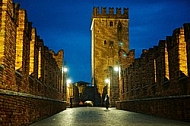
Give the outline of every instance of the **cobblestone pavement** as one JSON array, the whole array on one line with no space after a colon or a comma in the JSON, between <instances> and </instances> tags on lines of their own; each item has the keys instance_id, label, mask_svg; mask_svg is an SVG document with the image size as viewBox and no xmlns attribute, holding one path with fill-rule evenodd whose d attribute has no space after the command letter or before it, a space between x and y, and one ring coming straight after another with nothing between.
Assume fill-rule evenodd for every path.
<instances>
[{"instance_id":1,"label":"cobblestone pavement","mask_svg":"<svg viewBox=\"0 0 190 126\"><path fill-rule=\"evenodd\" d=\"M109 108L109 110L104 109L106 108L96 107L81 107L77 108L68 108L65 110L59 113L48 118L35 123L29 126L190 126L190 123L173 120L165 119L148 115L141 114L127 111L119 110L118 110L114 108Z\"/></svg>"}]
</instances>

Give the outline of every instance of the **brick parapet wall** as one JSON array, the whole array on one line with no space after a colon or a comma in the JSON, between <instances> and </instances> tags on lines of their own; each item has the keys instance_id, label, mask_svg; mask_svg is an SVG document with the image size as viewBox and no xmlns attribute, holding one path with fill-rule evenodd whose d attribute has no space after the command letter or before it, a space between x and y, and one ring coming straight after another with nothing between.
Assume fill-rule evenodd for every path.
<instances>
[{"instance_id":1,"label":"brick parapet wall","mask_svg":"<svg viewBox=\"0 0 190 126\"><path fill-rule=\"evenodd\" d=\"M45 47L42 39L38 36L35 28L32 28L32 23L27 21L28 19L26 11L19 8L19 4L14 4L12 0L2 0L0 6L0 17L1 21L0 25L1 29L0 40L0 90L0 125L26 125L30 123L39 119L44 118L64 109L65 105L63 101L58 101L63 99L63 94L61 94L62 88L62 71L58 68L63 68L57 65L56 60L50 55L48 47L45 53ZM64 58L60 57L60 62ZM45 78L45 74L49 76Z\"/></svg>"},{"instance_id":2,"label":"brick parapet wall","mask_svg":"<svg viewBox=\"0 0 190 126\"><path fill-rule=\"evenodd\" d=\"M107 14L107 8L106 7L102 7L101 9L101 13L99 7L94 7L93 10L93 16L94 18L99 17L115 18L119 18L123 19L124 17L124 19L128 18L128 8L123 8L123 11L125 12L121 13L121 8L116 8L116 13L114 13L114 8L109 8L109 12Z\"/></svg>"},{"instance_id":3,"label":"brick parapet wall","mask_svg":"<svg viewBox=\"0 0 190 126\"><path fill-rule=\"evenodd\" d=\"M1 15L0 20L1 18L1 24L0 22L1 29L0 40L1 40L0 44L1 48L0 53L0 65L1 63L4 67L3 73L3 82L6 82L7 85L0 85L0 88L6 88L11 89L12 87L15 83L14 73L15 65L14 66L15 60L15 56L16 44L15 46L16 38L16 30L17 26L16 21L17 21L15 17L17 17L16 12L14 14L12 10L14 7L14 9L15 11L19 8L15 7L17 6L13 7L13 5L11 0L6 0L8 1L3 0L1 6L0 4L1 11Z\"/></svg>"},{"instance_id":4,"label":"brick parapet wall","mask_svg":"<svg viewBox=\"0 0 190 126\"><path fill-rule=\"evenodd\" d=\"M188 74L190 77L190 64L189 66L190 62L190 23L186 23L182 26L184 26L184 31L186 44L187 50L187 58L188 70Z\"/></svg>"},{"instance_id":5,"label":"brick parapet wall","mask_svg":"<svg viewBox=\"0 0 190 126\"><path fill-rule=\"evenodd\" d=\"M139 60L140 60L139 66L136 59L130 66L126 68L126 74L124 78L127 80L120 88L124 88L125 92L122 92L124 93L128 92L128 96L124 97L123 99L133 99L138 97L134 96L138 93L139 94L143 94L139 97L141 98L145 98L150 97L177 95L185 94L185 93L189 94L188 77L188 67L186 66L189 66L187 54L188 51L183 51L185 50L189 50L188 46L186 46L186 42L184 40L185 37L183 28L182 28L174 30L172 37L167 36L166 41L164 40L160 41L159 46L155 46L154 48L150 48L149 50L143 50L143 52ZM139 74L139 81L134 81L135 76ZM140 89L141 90L136 90L137 84ZM120 95L121 99L123 94L121 93ZM187 91L183 88L187 87Z\"/></svg>"},{"instance_id":6,"label":"brick parapet wall","mask_svg":"<svg viewBox=\"0 0 190 126\"><path fill-rule=\"evenodd\" d=\"M30 52L30 42L31 36L32 26L31 22L28 22L26 10L24 10L20 9L18 15L18 20L17 24L18 24L17 30L16 45L16 54L15 69L22 74L22 82L20 86L20 91L23 92L29 92L29 84L28 80L29 72Z\"/></svg>"},{"instance_id":7,"label":"brick parapet wall","mask_svg":"<svg viewBox=\"0 0 190 126\"><path fill-rule=\"evenodd\" d=\"M116 108L118 109L130 111L146 114L149 114L161 117L178 120L190 122L190 95L182 95L180 96L174 96L162 97L152 98L140 99L128 100L117 102L117 104Z\"/></svg>"},{"instance_id":8,"label":"brick parapet wall","mask_svg":"<svg viewBox=\"0 0 190 126\"><path fill-rule=\"evenodd\" d=\"M149 49L150 50L143 50L143 51L139 60L134 60L134 62L128 67L125 70L126 73L124 77L126 81L120 84L120 88L125 91L120 93L120 102L118 102L117 108L133 111L157 115L173 119L186 120L190 121L188 117L189 115L189 111L184 111L184 109L188 109L189 103L186 99L183 98L185 95L189 97L190 93L190 85L189 87L190 82L189 73L190 73L189 68L190 64L189 52L190 48L189 44L190 36L190 24L185 24L184 27L178 28L174 30L172 36L167 36L165 40L160 40L159 45ZM175 112L175 107L177 107L177 114L170 109L169 106L165 105L165 101L167 104L167 100L172 102L175 106L171 105ZM159 110L167 111L165 116L162 112L158 111L158 114L156 114L157 109L154 105L158 104ZM178 105L184 104L187 106L180 106L185 108L180 109ZM146 104L150 109L152 110L146 109ZM135 78L139 75L139 80ZM140 88L135 88L138 84ZM173 97L170 99L165 97ZM142 99L150 99L148 101ZM163 100L157 100L161 98ZM142 103L141 101L146 101Z\"/></svg>"},{"instance_id":9,"label":"brick parapet wall","mask_svg":"<svg viewBox=\"0 0 190 126\"><path fill-rule=\"evenodd\" d=\"M66 102L43 97L39 96L37 96L25 93L13 92L15 91L4 90L0 89L0 125L16 125L14 126L28 125L34 122L48 117L65 109L66 109Z\"/></svg>"}]
</instances>

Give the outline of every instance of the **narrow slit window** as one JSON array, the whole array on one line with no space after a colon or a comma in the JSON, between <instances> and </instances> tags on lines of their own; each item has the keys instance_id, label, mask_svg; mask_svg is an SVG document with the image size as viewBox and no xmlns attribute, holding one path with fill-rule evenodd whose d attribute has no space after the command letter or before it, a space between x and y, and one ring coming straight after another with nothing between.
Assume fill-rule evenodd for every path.
<instances>
[{"instance_id":1,"label":"narrow slit window","mask_svg":"<svg viewBox=\"0 0 190 126\"><path fill-rule=\"evenodd\" d=\"M104 41L104 45L108 44L107 43L105 39Z\"/></svg>"},{"instance_id":2,"label":"narrow slit window","mask_svg":"<svg viewBox=\"0 0 190 126\"><path fill-rule=\"evenodd\" d=\"M110 22L110 26L113 26L113 22L111 20Z\"/></svg>"},{"instance_id":3,"label":"narrow slit window","mask_svg":"<svg viewBox=\"0 0 190 126\"><path fill-rule=\"evenodd\" d=\"M109 47L112 48L113 48L114 44L114 42L112 41L109 42Z\"/></svg>"}]
</instances>

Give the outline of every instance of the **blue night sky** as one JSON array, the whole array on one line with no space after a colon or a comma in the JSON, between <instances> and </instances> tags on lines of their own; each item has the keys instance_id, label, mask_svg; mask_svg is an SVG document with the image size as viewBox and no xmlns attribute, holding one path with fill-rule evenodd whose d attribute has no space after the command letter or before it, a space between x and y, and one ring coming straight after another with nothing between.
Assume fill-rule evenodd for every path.
<instances>
[{"instance_id":1,"label":"blue night sky","mask_svg":"<svg viewBox=\"0 0 190 126\"><path fill-rule=\"evenodd\" d=\"M63 49L65 53L64 55L64 59L69 70L69 76L72 80L72 82L81 81L91 82L91 64L90 53L91 33L90 29L92 13L93 7L100 7L129 8L129 29L130 49L135 49L135 56L139 58L143 48L144 50L152 47L158 44L159 40L164 39L168 36L172 35L173 30L176 28L182 27L183 23L190 23L190 0L14 0L15 3L20 3L21 8L26 9L28 16L28 20L33 23L33 27L37 28L37 34L44 40L44 44L57 53L60 49Z\"/></svg>"}]
</instances>

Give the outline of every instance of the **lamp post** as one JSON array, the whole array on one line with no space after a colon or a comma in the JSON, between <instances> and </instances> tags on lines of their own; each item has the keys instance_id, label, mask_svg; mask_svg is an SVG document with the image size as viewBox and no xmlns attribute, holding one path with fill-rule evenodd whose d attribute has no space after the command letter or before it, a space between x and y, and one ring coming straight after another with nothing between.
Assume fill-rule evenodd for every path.
<instances>
[{"instance_id":1,"label":"lamp post","mask_svg":"<svg viewBox=\"0 0 190 126\"><path fill-rule=\"evenodd\" d=\"M66 82L67 78L68 69L65 65L63 68L62 66L62 70L63 82L62 80L63 84L63 96L64 94L63 98L66 102L67 98L67 80Z\"/></svg>"},{"instance_id":2,"label":"lamp post","mask_svg":"<svg viewBox=\"0 0 190 126\"><path fill-rule=\"evenodd\" d=\"M66 81L67 89L67 102L69 103L70 102L70 98L74 97L73 96L73 88L71 84L72 83L71 79L68 78Z\"/></svg>"},{"instance_id":3,"label":"lamp post","mask_svg":"<svg viewBox=\"0 0 190 126\"><path fill-rule=\"evenodd\" d=\"M118 101L119 95L119 72L120 68L117 64L117 66L110 66L109 69L109 75L110 73L109 78L110 76L109 88L108 88L110 95L110 104L111 106L115 106L116 105L116 101Z\"/></svg>"},{"instance_id":4,"label":"lamp post","mask_svg":"<svg viewBox=\"0 0 190 126\"><path fill-rule=\"evenodd\" d=\"M110 78L106 78L105 81L107 89L107 93L105 93L109 95L107 96L110 96Z\"/></svg>"},{"instance_id":5,"label":"lamp post","mask_svg":"<svg viewBox=\"0 0 190 126\"><path fill-rule=\"evenodd\" d=\"M114 69L115 72L119 72L120 67L119 66L115 66Z\"/></svg>"},{"instance_id":6,"label":"lamp post","mask_svg":"<svg viewBox=\"0 0 190 126\"><path fill-rule=\"evenodd\" d=\"M67 73L68 69L67 67L63 67L63 72L66 73Z\"/></svg>"}]
</instances>

